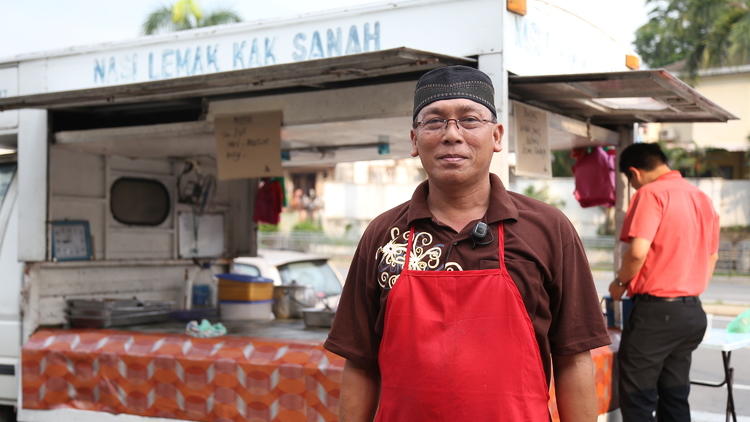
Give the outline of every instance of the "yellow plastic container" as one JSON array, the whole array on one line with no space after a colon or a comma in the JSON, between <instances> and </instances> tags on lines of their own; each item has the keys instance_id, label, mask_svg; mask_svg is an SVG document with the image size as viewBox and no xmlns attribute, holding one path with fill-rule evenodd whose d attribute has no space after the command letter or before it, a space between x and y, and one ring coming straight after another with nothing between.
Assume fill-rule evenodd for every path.
<instances>
[{"instance_id":1,"label":"yellow plastic container","mask_svg":"<svg viewBox=\"0 0 750 422\"><path fill-rule=\"evenodd\" d=\"M273 299L273 281L267 278L228 273L215 275L219 281L218 295L220 301L264 301Z\"/></svg>"}]
</instances>

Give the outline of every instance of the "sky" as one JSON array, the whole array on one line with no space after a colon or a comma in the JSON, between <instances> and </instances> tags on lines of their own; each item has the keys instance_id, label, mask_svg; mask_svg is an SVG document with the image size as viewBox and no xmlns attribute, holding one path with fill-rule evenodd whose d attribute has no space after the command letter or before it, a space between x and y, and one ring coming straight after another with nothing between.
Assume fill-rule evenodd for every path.
<instances>
[{"instance_id":1,"label":"sky","mask_svg":"<svg viewBox=\"0 0 750 422\"><path fill-rule=\"evenodd\" d=\"M127 0L123 1L103 0L0 0L0 59L21 54L61 49L66 47L132 39L140 35L141 24L150 11L171 2L164 0ZM232 8L246 21L284 17L292 17L302 14L365 4L386 2L374 0L200 0L204 12L219 7ZM642 0L538 0L550 4L575 4L577 10L582 10L586 19L613 30L617 38L625 44L632 43L634 29L647 20ZM596 15L604 8L595 6L597 2L617 2L620 6L627 3L628 7L618 7L617 18Z\"/></svg>"}]
</instances>

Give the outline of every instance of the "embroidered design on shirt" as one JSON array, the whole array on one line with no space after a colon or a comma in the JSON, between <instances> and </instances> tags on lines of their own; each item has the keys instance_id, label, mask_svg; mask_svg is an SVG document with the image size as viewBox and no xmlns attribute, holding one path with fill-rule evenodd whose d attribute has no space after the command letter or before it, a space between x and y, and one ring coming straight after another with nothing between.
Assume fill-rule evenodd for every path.
<instances>
[{"instance_id":1,"label":"embroidered design on shirt","mask_svg":"<svg viewBox=\"0 0 750 422\"><path fill-rule=\"evenodd\" d=\"M397 226L390 229L390 241L377 249L375 258L378 262L379 275L378 282L382 288L393 288L404 265L407 245L408 245L409 231L401 232ZM411 270L422 271L438 270L451 271L462 271L461 267L458 263L452 262L445 263L441 269L440 259L443 252L443 244L432 245L433 241L433 235L426 232L415 233L415 237L412 246L409 265Z\"/></svg>"}]
</instances>

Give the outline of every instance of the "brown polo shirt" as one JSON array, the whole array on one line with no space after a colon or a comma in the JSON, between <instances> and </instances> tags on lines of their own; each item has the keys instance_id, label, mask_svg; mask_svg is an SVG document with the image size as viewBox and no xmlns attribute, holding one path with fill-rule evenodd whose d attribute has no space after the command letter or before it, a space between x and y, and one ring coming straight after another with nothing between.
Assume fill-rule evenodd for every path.
<instances>
[{"instance_id":1,"label":"brown polo shirt","mask_svg":"<svg viewBox=\"0 0 750 422\"><path fill-rule=\"evenodd\" d=\"M508 271L518 288L533 325L547 376L549 382L551 362L550 355L569 355L610 344L589 266L580 239L568 219L557 209L541 202L506 190L497 176L491 173L491 191L489 208L483 219L490 227L492 243L475 246L470 234L476 220L458 232L434 219L427 206L428 182L420 184L409 201L382 214L371 222L360 241L352 261L332 329L324 345L328 350L361 365L373 365L377 363L379 345L384 331L384 320L387 298L403 266L409 228L415 227L415 237L410 260L418 261L419 269L427 271L454 270L472 270L498 268L498 224L505 223L505 259Z\"/></svg>"}]
</instances>

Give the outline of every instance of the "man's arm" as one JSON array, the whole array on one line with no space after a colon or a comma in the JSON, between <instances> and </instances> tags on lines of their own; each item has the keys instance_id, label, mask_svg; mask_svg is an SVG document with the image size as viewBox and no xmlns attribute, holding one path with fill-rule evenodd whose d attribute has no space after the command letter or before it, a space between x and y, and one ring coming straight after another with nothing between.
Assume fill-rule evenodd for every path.
<instances>
[{"instance_id":1,"label":"man's arm","mask_svg":"<svg viewBox=\"0 0 750 422\"><path fill-rule=\"evenodd\" d=\"M635 237L630 243L630 247L623 253L622 263L617 275L617 279L610 284L609 288L610 296L615 300L620 300L627 288L624 286L618 286L617 281L626 284L630 282L640 271L644 264L652 242L644 238Z\"/></svg>"},{"instance_id":2,"label":"man's arm","mask_svg":"<svg viewBox=\"0 0 750 422\"><path fill-rule=\"evenodd\" d=\"M339 413L339 418L341 422L371 422L375 415L379 398L379 375L377 366L371 367L358 366L349 360L347 360L344 367L342 384L341 385L341 397Z\"/></svg>"},{"instance_id":3,"label":"man's arm","mask_svg":"<svg viewBox=\"0 0 750 422\"><path fill-rule=\"evenodd\" d=\"M718 252L709 256L708 267L707 282L710 282L711 279L717 263L719 257Z\"/></svg>"},{"instance_id":4,"label":"man's arm","mask_svg":"<svg viewBox=\"0 0 750 422\"><path fill-rule=\"evenodd\" d=\"M597 420L597 405L594 368L590 351L587 351L572 355L553 355L553 362L556 400L561 422L592 422Z\"/></svg>"}]
</instances>

